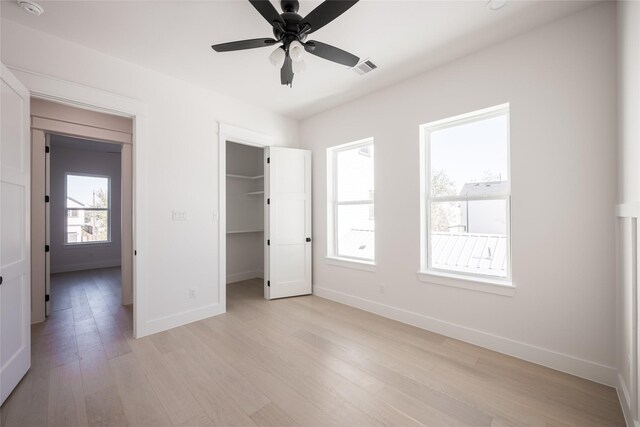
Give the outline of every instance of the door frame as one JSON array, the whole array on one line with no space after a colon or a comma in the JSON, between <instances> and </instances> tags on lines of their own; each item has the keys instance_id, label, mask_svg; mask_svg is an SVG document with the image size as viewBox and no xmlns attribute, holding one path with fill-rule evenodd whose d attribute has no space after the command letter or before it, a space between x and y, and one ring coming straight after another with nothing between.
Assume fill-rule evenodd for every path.
<instances>
[{"instance_id":1,"label":"door frame","mask_svg":"<svg viewBox=\"0 0 640 427\"><path fill-rule=\"evenodd\" d=\"M51 77L16 67L7 66L28 89L31 97L51 101L78 108L131 118L133 122L132 173L131 181L132 185L132 236L134 253L132 257L133 279L133 302L134 306L133 337L137 338L150 334L147 330L144 301L147 290L147 280L145 256L147 228L144 221L147 211L144 201L146 193L146 155L147 151L146 136L147 132L146 127L147 105L139 101L106 91Z\"/></svg>"},{"instance_id":2,"label":"door frame","mask_svg":"<svg viewBox=\"0 0 640 427\"><path fill-rule=\"evenodd\" d=\"M221 313L226 313L226 245L227 241L226 236L226 143L231 142L264 149L269 146L273 145L274 138L270 135L219 122L218 139L218 168L219 172L218 181L218 240L219 244L218 251L219 291L218 298L222 309Z\"/></svg>"}]
</instances>

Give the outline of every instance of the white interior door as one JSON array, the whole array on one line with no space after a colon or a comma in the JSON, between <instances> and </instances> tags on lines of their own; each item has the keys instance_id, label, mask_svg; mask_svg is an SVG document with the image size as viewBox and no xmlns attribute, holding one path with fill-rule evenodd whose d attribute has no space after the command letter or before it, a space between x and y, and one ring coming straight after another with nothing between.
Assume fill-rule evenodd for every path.
<instances>
[{"instance_id":1,"label":"white interior door","mask_svg":"<svg viewBox=\"0 0 640 427\"><path fill-rule=\"evenodd\" d=\"M51 246L50 231L50 204L49 200L51 192L50 189L50 155L51 149L50 138L50 134L45 134L45 191L46 199L45 206L45 316L49 316L51 311L50 307L51 305L50 299L51 261L50 244Z\"/></svg>"},{"instance_id":2,"label":"white interior door","mask_svg":"<svg viewBox=\"0 0 640 427\"><path fill-rule=\"evenodd\" d=\"M29 92L8 70L5 66L1 64L0 145L0 275L1 279L0 286L0 404L2 404L30 367L30 197L29 190L30 168L29 105Z\"/></svg>"},{"instance_id":3,"label":"white interior door","mask_svg":"<svg viewBox=\"0 0 640 427\"><path fill-rule=\"evenodd\" d=\"M265 213L265 238L267 242L265 253L265 298L270 299L309 294L312 292L311 271L311 152L307 150L273 147L268 147L265 151L266 162L265 177L265 198L267 202Z\"/></svg>"}]
</instances>

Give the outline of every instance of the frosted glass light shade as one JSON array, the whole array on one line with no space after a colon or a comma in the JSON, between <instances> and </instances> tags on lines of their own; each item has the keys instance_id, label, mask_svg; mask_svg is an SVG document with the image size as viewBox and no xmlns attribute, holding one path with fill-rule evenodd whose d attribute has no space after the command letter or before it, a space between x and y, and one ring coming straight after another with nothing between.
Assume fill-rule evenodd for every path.
<instances>
[{"instance_id":1,"label":"frosted glass light shade","mask_svg":"<svg viewBox=\"0 0 640 427\"><path fill-rule=\"evenodd\" d=\"M305 71L306 69L306 64L304 60L299 60L301 61L293 61L292 64L292 70L294 74L297 74Z\"/></svg>"},{"instance_id":2,"label":"frosted glass light shade","mask_svg":"<svg viewBox=\"0 0 640 427\"><path fill-rule=\"evenodd\" d=\"M272 65L277 68L281 68L283 65L285 61L286 54L283 48L279 47L273 51L269 57L269 60Z\"/></svg>"},{"instance_id":3,"label":"frosted glass light shade","mask_svg":"<svg viewBox=\"0 0 640 427\"><path fill-rule=\"evenodd\" d=\"M289 54L293 62L298 62L303 60L304 52L304 46L298 41L294 41L290 43L289 48Z\"/></svg>"}]
</instances>

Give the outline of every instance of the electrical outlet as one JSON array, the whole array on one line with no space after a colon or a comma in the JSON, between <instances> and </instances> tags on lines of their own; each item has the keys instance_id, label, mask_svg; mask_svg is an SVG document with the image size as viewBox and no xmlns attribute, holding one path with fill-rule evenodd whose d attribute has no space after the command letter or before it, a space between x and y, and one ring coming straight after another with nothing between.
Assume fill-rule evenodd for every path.
<instances>
[{"instance_id":1,"label":"electrical outlet","mask_svg":"<svg viewBox=\"0 0 640 427\"><path fill-rule=\"evenodd\" d=\"M189 293L189 298L191 299L195 299L196 297L196 292L195 288L190 288Z\"/></svg>"},{"instance_id":2,"label":"electrical outlet","mask_svg":"<svg viewBox=\"0 0 640 427\"><path fill-rule=\"evenodd\" d=\"M384 294L385 292L385 288L383 284L381 282L379 285L379 292L380 294Z\"/></svg>"}]
</instances>

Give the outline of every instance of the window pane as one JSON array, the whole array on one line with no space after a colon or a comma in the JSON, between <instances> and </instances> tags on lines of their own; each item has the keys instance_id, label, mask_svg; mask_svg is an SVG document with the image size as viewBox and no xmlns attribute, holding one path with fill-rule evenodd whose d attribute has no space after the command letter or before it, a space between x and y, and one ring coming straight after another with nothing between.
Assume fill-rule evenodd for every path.
<instances>
[{"instance_id":1,"label":"window pane","mask_svg":"<svg viewBox=\"0 0 640 427\"><path fill-rule=\"evenodd\" d=\"M109 241L109 232L108 227L109 223L108 210L91 211L83 210L69 210L67 216L67 243L94 242Z\"/></svg>"},{"instance_id":2,"label":"window pane","mask_svg":"<svg viewBox=\"0 0 640 427\"><path fill-rule=\"evenodd\" d=\"M109 198L109 178L105 177L97 177L73 175L67 175L67 180L66 184L67 194L66 202L68 207L81 208L85 207L102 208L108 208Z\"/></svg>"},{"instance_id":3,"label":"window pane","mask_svg":"<svg viewBox=\"0 0 640 427\"><path fill-rule=\"evenodd\" d=\"M436 268L492 276L507 277L507 200L483 200L481 201L444 202L431 202L431 267Z\"/></svg>"},{"instance_id":4,"label":"window pane","mask_svg":"<svg viewBox=\"0 0 640 427\"><path fill-rule=\"evenodd\" d=\"M372 216L371 217L373 204L364 204L360 205L339 205L336 222L337 231L338 255L341 256L372 260L374 259L374 220Z\"/></svg>"},{"instance_id":5,"label":"window pane","mask_svg":"<svg viewBox=\"0 0 640 427\"><path fill-rule=\"evenodd\" d=\"M374 148L372 143L370 145L337 152L336 157L337 201L373 200L374 182Z\"/></svg>"},{"instance_id":6,"label":"window pane","mask_svg":"<svg viewBox=\"0 0 640 427\"><path fill-rule=\"evenodd\" d=\"M434 131L430 133L430 148L431 192L432 196L451 196L455 195L484 196L507 195L509 190L508 185L508 119L506 114L499 116L464 124L457 125Z\"/></svg>"}]
</instances>

